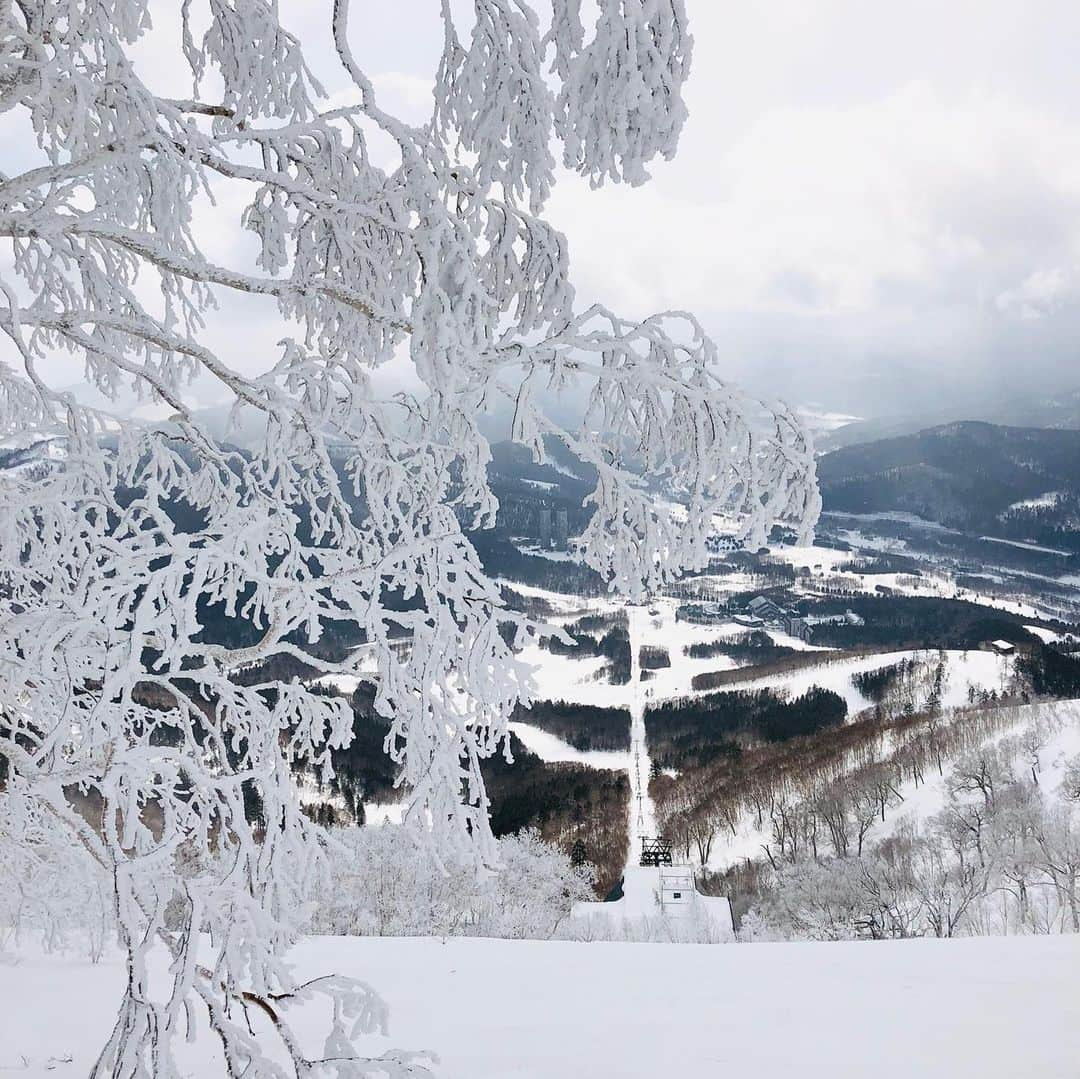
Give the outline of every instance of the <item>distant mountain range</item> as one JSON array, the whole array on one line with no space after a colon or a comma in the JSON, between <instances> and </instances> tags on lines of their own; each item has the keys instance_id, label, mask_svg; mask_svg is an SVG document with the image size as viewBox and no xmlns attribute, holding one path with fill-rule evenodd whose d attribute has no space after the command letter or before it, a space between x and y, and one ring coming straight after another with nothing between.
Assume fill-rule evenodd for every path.
<instances>
[{"instance_id":1,"label":"distant mountain range","mask_svg":"<svg viewBox=\"0 0 1080 1079\"><path fill-rule=\"evenodd\" d=\"M965 532L1077 549L1080 544L1080 430L996 425L979 421L963 421L936 426L905 435L848 446L819 457L818 468L825 510L860 514L890 512L908 513ZM534 536L540 507L567 509L572 534L584 526L590 511L581 504L595 484L595 473L575 459L559 442L548 440L548 463L537 464L525 447L504 441L492 444L491 486L500 501L499 530L505 535Z\"/></svg>"},{"instance_id":2,"label":"distant mountain range","mask_svg":"<svg viewBox=\"0 0 1080 1079\"><path fill-rule=\"evenodd\" d=\"M824 510L840 513L861 514L907 512L961 531L1080 551L1080 428L1002 425L976 420L963 420L833 449L817 459ZM566 511L570 534L579 533L591 516L591 507L583 504L596 485L595 470L579 461L556 439L546 439L547 461L538 464L526 447L506 441L493 441L489 480L500 505L495 538L537 537L542 510ZM0 471L53 467L65 456L62 440L12 439L0 446ZM1045 406L1042 414L1080 423L1080 394L1071 404L1064 400ZM855 426L868 431L869 420Z\"/></svg>"},{"instance_id":3,"label":"distant mountain range","mask_svg":"<svg viewBox=\"0 0 1080 1079\"><path fill-rule=\"evenodd\" d=\"M940 425L911 434L848 446L819 458L819 476L825 510L852 513L907 512L957 529L1018 538L1045 539L1060 531L1075 532L1080 526L1080 430L1000 426L976 420Z\"/></svg>"}]
</instances>

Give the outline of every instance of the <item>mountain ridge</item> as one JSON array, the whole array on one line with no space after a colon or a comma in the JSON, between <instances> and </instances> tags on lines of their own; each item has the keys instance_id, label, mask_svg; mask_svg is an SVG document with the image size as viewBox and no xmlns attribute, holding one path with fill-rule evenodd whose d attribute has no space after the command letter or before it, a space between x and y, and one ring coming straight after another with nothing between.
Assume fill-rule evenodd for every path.
<instances>
[{"instance_id":1,"label":"mountain ridge","mask_svg":"<svg viewBox=\"0 0 1080 1079\"><path fill-rule=\"evenodd\" d=\"M1080 429L1013 427L976 420L950 422L910 434L844 447L818 458L818 474L826 511L861 514L887 512L906 512L963 531L979 530L1016 539L1043 538L1048 533L1080 531Z\"/></svg>"}]
</instances>

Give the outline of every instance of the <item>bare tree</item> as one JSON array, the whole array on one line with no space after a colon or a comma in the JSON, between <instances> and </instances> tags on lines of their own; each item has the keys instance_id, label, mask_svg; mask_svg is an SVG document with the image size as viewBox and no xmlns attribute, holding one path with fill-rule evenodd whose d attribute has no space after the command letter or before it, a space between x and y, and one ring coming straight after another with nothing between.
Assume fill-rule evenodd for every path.
<instances>
[{"instance_id":1,"label":"bare tree","mask_svg":"<svg viewBox=\"0 0 1080 1079\"><path fill-rule=\"evenodd\" d=\"M992 861L999 890L1009 894L1015 902L1017 927L1022 930L1031 922L1031 892L1040 875L1037 868L1038 850L1036 839L1041 826L1043 811L1037 788L1024 784L1016 784L1010 789L1008 798L1000 798L990 822L993 850Z\"/></svg>"},{"instance_id":2,"label":"bare tree","mask_svg":"<svg viewBox=\"0 0 1080 1079\"><path fill-rule=\"evenodd\" d=\"M1058 894L1063 910L1068 912L1068 923L1073 933L1080 933L1080 826L1069 807L1059 806L1046 813L1041 826L1034 837L1038 852L1037 865L1047 874Z\"/></svg>"},{"instance_id":3,"label":"bare tree","mask_svg":"<svg viewBox=\"0 0 1080 1079\"><path fill-rule=\"evenodd\" d=\"M977 899L986 893L989 870L985 866L974 862L953 862L947 858L947 848L938 842L922 842L917 846L913 860L913 885L923 904L927 921L932 933L938 937L952 937Z\"/></svg>"},{"instance_id":4,"label":"bare tree","mask_svg":"<svg viewBox=\"0 0 1080 1079\"><path fill-rule=\"evenodd\" d=\"M1061 793L1063 798L1072 803L1080 803L1080 755L1076 755L1067 761L1063 773L1063 778L1061 786Z\"/></svg>"},{"instance_id":5,"label":"bare tree","mask_svg":"<svg viewBox=\"0 0 1080 1079\"><path fill-rule=\"evenodd\" d=\"M850 834L852 823L847 796L841 784L837 783L827 788L815 801L815 811L825 825L835 858L847 857L850 849Z\"/></svg>"},{"instance_id":6,"label":"bare tree","mask_svg":"<svg viewBox=\"0 0 1080 1079\"><path fill-rule=\"evenodd\" d=\"M989 745L961 756L957 762L947 784L950 795L956 796L968 793L977 793L982 796L986 808L993 807L996 789L1008 781L1008 772L995 746Z\"/></svg>"},{"instance_id":7,"label":"bare tree","mask_svg":"<svg viewBox=\"0 0 1080 1079\"><path fill-rule=\"evenodd\" d=\"M1031 774L1032 780L1035 785L1039 785L1040 755L1046 743L1046 732L1041 724L1035 722L1021 735L1021 742Z\"/></svg>"},{"instance_id":8,"label":"bare tree","mask_svg":"<svg viewBox=\"0 0 1080 1079\"><path fill-rule=\"evenodd\" d=\"M705 812L697 812L690 818L688 833L696 847L699 863L703 866L707 866L715 838L717 827L717 821L711 813Z\"/></svg>"}]
</instances>

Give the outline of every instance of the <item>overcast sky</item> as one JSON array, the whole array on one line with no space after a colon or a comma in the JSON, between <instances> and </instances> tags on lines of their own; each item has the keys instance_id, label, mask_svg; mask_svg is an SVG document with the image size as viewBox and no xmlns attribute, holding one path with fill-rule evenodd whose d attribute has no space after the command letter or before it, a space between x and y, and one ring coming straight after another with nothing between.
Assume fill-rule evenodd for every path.
<instances>
[{"instance_id":1,"label":"overcast sky","mask_svg":"<svg viewBox=\"0 0 1080 1079\"><path fill-rule=\"evenodd\" d=\"M569 236L573 276L582 300L600 300L631 316L673 306L695 310L714 334L730 374L760 393L862 414L900 411L905 407L1076 387L1076 343L1080 336L1080 5L1066 0L801 0L687 0L695 42L688 120L676 161L657 165L650 185L592 191L578 177L562 175L549 205L549 217ZM355 4L353 43L361 64L374 75L382 103L417 120L426 117L442 37L434 0L370 0ZM282 0L283 21L303 37L312 65L333 91L343 86L329 45L329 0ZM271 348L277 332L259 309L228 305L213 332L228 335L236 359ZM147 58L164 82L171 66L159 43Z\"/></svg>"},{"instance_id":2,"label":"overcast sky","mask_svg":"<svg viewBox=\"0 0 1080 1079\"><path fill-rule=\"evenodd\" d=\"M1036 384L1075 386L1080 213L1080 5L1064 2L933 0L770 0L769 4L688 0L696 46L688 99L690 115L676 162L657 168L650 187L591 195L573 180L560 186L551 213L570 236L577 283L637 312L655 306L688 305L703 316L736 375L762 389L853 411L894 409L910 400L933 403L950 394L998 395Z\"/></svg>"},{"instance_id":3,"label":"overcast sky","mask_svg":"<svg viewBox=\"0 0 1080 1079\"><path fill-rule=\"evenodd\" d=\"M581 296L641 316L667 306L693 309L713 332L732 374L759 392L862 414L1035 391L1079 387L1076 359L1080 327L1080 6L1067 0L770 0L766 3L686 0L696 47L687 97L690 115L675 162L658 164L646 187L594 190L574 175L560 177L548 214L569 236L573 276ZM431 0L356 5L354 46L387 100L419 119L430 106L429 86L442 42ZM321 54L326 31L321 3L301 4L305 36Z\"/></svg>"}]
</instances>

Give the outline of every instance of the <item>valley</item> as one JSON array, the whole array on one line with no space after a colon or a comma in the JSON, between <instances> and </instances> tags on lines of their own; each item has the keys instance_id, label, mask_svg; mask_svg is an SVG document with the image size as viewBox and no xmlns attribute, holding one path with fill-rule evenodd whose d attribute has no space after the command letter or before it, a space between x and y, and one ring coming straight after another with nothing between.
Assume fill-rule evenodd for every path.
<instances>
[{"instance_id":1,"label":"valley","mask_svg":"<svg viewBox=\"0 0 1080 1079\"><path fill-rule=\"evenodd\" d=\"M852 518L826 518L817 547L775 545L762 552L737 551L639 605L605 596L538 586L534 572L511 576L513 561L500 578L510 605L570 634L570 645L553 636L536 637L518 655L532 673L534 702L510 726L514 765L488 764L495 830L532 826L569 853L576 846L595 868L598 900L644 888L645 899L630 897L627 909L646 910L656 877L635 868L642 836L660 836L696 873L699 890L730 898L736 921L762 896L754 880L794 854L787 829L840 784L856 790L876 782L888 788L877 803L876 820L855 826L860 847L882 842L905 821L923 822L941 809L944 794L928 782L925 755L936 752L939 771L975 738L995 740L1034 721L1028 703L1046 692L1031 685L1048 654L1066 667L1067 678L1080 678L1069 605L1047 597L1040 578L993 567L997 590L974 590L941 551L917 548L917 536L941 531L889 515L859 519L859 530L834 527ZM1053 758L1080 750L1080 712L1054 712L1063 740ZM512 538L535 562L585 572L572 548L553 560L532 541ZM825 816L815 809L817 823L801 842L830 847ZM911 528L890 550L875 529ZM364 809L372 820L381 806L370 802ZM617 898L608 914L623 910Z\"/></svg>"}]
</instances>

